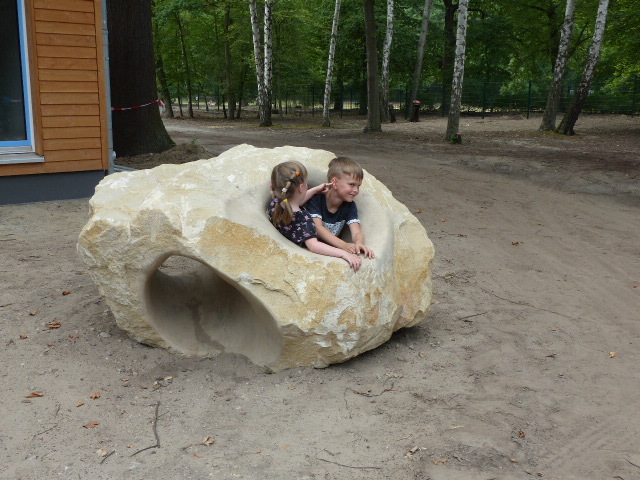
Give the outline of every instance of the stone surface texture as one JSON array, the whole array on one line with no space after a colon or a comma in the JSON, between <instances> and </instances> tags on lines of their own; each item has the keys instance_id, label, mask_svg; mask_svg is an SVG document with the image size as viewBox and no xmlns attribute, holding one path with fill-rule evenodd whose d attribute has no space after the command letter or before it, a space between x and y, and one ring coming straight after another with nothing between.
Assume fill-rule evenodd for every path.
<instances>
[{"instance_id":1,"label":"stone surface texture","mask_svg":"<svg viewBox=\"0 0 640 480\"><path fill-rule=\"evenodd\" d=\"M152 169L111 174L99 184L90 202L90 219L80 234L78 251L119 325L136 341L193 356L212 356L224 351L241 354L272 372L297 366L323 367L346 360L382 344L398 329L415 325L426 316L431 302L431 269L434 247L421 224L378 180L366 172L361 191L356 200L367 244L376 252L377 259L364 259L360 271L354 272L344 260L315 254L288 241L272 226L265 212L270 196L269 184L272 167L283 161L298 160L308 168L310 187L325 181L328 162L335 156L330 152L297 147L262 149L242 144L215 158L178 165L163 165Z\"/></svg>"}]
</instances>

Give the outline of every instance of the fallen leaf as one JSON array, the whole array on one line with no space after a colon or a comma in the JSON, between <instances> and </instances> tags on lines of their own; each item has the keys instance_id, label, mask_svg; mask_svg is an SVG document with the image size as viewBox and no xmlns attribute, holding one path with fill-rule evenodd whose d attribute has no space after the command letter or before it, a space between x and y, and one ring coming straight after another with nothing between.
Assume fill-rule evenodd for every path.
<instances>
[{"instance_id":1,"label":"fallen leaf","mask_svg":"<svg viewBox=\"0 0 640 480\"><path fill-rule=\"evenodd\" d=\"M70 294L72 292L69 290L63 290L62 292L62 296L63 295L65 296Z\"/></svg>"},{"instance_id":2,"label":"fallen leaf","mask_svg":"<svg viewBox=\"0 0 640 480\"><path fill-rule=\"evenodd\" d=\"M83 428L85 428L89 429L97 427L100 423L99 421L91 421L84 425L83 424Z\"/></svg>"},{"instance_id":3,"label":"fallen leaf","mask_svg":"<svg viewBox=\"0 0 640 480\"><path fill-rule=\"evenodd\" d=\"M215 438L211 437L212 436L207 436L202 440L202 444L207 445L205 446L210 446L215 443Z\"/></svg>"},{"instance_id":4,"label":"fallen leaf","mask_svg":"<svg viewBox=\"0 0 640 480\"><path fill-rule=\"evenodd\" d=\"M44 393L40 392L32 392L26 396L24 397L27 398L32 398L43 397L44 395Z\"/></svg>"},{"instance_id":5,"label":"fallen leaf","mask_svg":"<svg viewBox=\"0 0 640 480\"><path fill-rule=\"evenodd\" d=\"M84 405L85 405L85 403L81 401L77 403L76 406L76 407L80 407Z\"/></svg>"},{"instance_id":6,"label":"fallen leaf","mask_svg":"<svg viewBox=\"0 0 640 480\"><path fill-rule=\"evenodd\" d=\"M422 209L417 209L419 210L415 211L416 214L420 214L424 212L423 211Z\"/></svg>"},{"instance_id":7,"label":"fallen leaf","mask_svg":"<svg viewBox=\"0 0 640 480\"><path fill-rule=\"evenodd\" d=\"M61 323L57 321L53 321L55 322L51 322L48 324L48 328L52 329L56 329L61 327Z\"/></svg>"},{"instance_id":8,"label":"fallen leaf","mask_svg":"<svg viewBox=\"0 0 640 480\"><path fill-rule=\"evenodd\" d=\"M98 449L96 452L99 456L104 457L108 455L110 453L107 450L103 449Z\"/></svg>"},{"instance_id":9,"label":"fallen leaf","mask_svg":"<svg viewBox=\"0 0 640 480\"><path fill-rule=\"evenodd\" d=\"M634 284L632 288L638 288L638 285L636 284Z\"/></svg>"},{"instance_id":10,"label":"fallen leaf","mask_svg":"<svg viewBox=\"0 0 640 480\"><path fill-rule=\"evenodd\" d=\"M37 311L30 311L29 314L31 316L35 316L37 313Z\"/></svg>"},{"instance_id":11,"label":"fallen leaf","mask_svg":"<svg viewBox=\"0 0 640 480\"><path fill-rule=\"evenodd\" d=\"M522 430L521 429L518 433L518 435L520 438L524 438L526 437L526 433Z\"/></svg>"},{"instance_id":12,"label":"fallen leaf","mask_svg":"<svg viewBox=\"0 0 640 480\"><path fill-rule=\"evenodd\" d=\"M516 246L521 244L522 243L524 242L517 241L513 241L512 244L512 245Z\"/></svg>"},{"instance_id":13,"label":"fallen leaf","mask_svg":"<svg viewBox=\"0 0 640 480\"><path fill-rule=\"evenodd\" d=\"M128 382L129 380L129 378L121 378L121 381L124 382Z\"/></svg>"},{"instance_id":14,"label":"fallen leaf","mask_svg":"<svg viewBox=\"0 0 640 480\"><path fill-rule=\"evenodd\" d=\"M27 339L28 337L28 335L24 334L20 334L19 337L21 339Z\"/></svg>"},{"instance_id":15,"label":"fallen leaf","mask_svg":"<svg viewBox=\"0 0 640 480\"><path fill-rule=\"evenodd\" d=\"M101 397L101 394L98 392L93 392L90 396L91 399L96 399Z\"/></svg>"},{"instance_id":16,"label":"fallen leaf","mask_svg":"<svg viewBox=\"0 0 640 480\"><path fill-rule=\"evenodd\" d=\"M447 219L443 218L439 221L444 222L446 222L446 220Z\"/></svg>"},{"instance_id":17,"label":"fallen leaf","mask_svg":"<svg viewBox=\"0 0 640 480\"><path fill-rule=\"evenodd\" d=\"M610 352L609 354L609 358L613 358L616 357L616 352Z\"/></svg>"},{"instance_id":18,"label":"fallen leaf","mask_svg":"<svg viewBox=\"0 0 640 480\"><path fill-rule=\"evenodd\" d=\"M432 459L433 463L437 465L437 464L441 463L443 464L447 462L449 460L447 459Z\"/></svg>"}]
</instances>

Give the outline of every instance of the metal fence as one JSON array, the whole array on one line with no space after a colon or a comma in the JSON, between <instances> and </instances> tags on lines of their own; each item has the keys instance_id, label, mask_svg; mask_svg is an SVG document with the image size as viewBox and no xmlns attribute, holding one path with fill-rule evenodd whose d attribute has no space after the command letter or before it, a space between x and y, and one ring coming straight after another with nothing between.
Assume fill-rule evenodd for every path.
<instances>
[{"instance_id":1,"label":"metal fence","mask_svg":"<svg viewBox=\"0 0 640 480\"><path fill-rule=\"evenodd\" d=\"M533 112L544 112L550 86L548 82L532 80L523 82L484 82L472 79L465 79L463 84L462 105L461 111L463 115L479 115L484 116L493 114L518 113L528 116ZM636 76L616 86L615 90L607 87L607 82L602 81L593 83L582 111L588 113L613 113L633 115L640 113L640 79ZM274 114L322 116L324 84L306 84L277 89L274 92ZM366 115L366 86L345 85L332 88L331 114L350 115ZM422 85L419 90L417 99L421 102L420 113L445 116L448 112L451 92L451 85L432 83ZM397 86L390 90L390 102L398 112L408 114L407 104L410 100L409 86ZM560 112L564 112L570 104L578 83L566 83L560 105ZM212 111L223 112L223 98L219 92L211 98L209 107ZM245 106L255 106L258 92L250 91L245 94Z\"/></svg>"}]
</instances>

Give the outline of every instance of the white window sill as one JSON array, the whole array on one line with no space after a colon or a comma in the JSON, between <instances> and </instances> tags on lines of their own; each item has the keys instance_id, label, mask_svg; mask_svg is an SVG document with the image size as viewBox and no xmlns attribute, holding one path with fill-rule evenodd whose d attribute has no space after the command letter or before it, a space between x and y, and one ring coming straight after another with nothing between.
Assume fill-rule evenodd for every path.
<instances>
[{"instance_id":1,"label":"white window sill","mask_svg":"<svg viewBox=\"0 0 640 480\"><path fill-rule=\"evenodd\" d=\"M36 154L28 147L10 147L6 148L0 148L0 164L40 163L44 163L44 157Z\"/></svg>"}]
</instances>

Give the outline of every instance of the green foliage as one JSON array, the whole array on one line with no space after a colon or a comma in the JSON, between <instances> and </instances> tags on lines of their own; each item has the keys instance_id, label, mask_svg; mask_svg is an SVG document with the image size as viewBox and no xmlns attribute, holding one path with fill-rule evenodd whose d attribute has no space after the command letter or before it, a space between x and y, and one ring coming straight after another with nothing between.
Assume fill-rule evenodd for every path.
<instances>
[{"instance_id":1,"label":"green foliage","mask_svg":"<svg viewBox=\"0 0 640 480\"><path fill-rule=\"evenodd\" d=\"M256 88L251 25L247 0L156 0L154 8L156 53L162 56L166 75L172 95L184 97L186 90L186 73L178 26L180 20L194 89L210 97L225 93L227 69L224 45L229 42L232 61L232 87L237 97L244 84L244 99L252 101ZM502 95L527 95L528 80L533 80L532 91L536 95L546 91L551 80L565 8L565 0L542 0L534 2L516 2L512 0L473 0L470 4L465 77L480 82L500 82ZM273 8L273 85L276 101L303 87L308 91L314 84L316 100L320 98L326 72L329 43L335 0L275 0ZM598 87L604 93L628 92L640 71L638 52L640 48L640 11L635 0L612 0L601 58L597 71ZM334 94L338 95L343 86L350 86L362 95L366 77L363 6L361 0L342 0L335 67ZM414 68L424 0L395 0L394 34L391 55L391 86L398 91L410 83ZM445 10L443 0L433 0L422 75L424 85L441 85L443 81L442 63L445 46L444 24ZM575 85L579 80L591 39L598 0L582 0L577 3L575 27L566 85ZM386 24L386 1L378 0L376 6L378 46L381 54ZM231 21L228 34L225 34L225 16L228 7ZM262 15L263 3L258 0L258 9Z\"/></svg>"}]
</instances>

